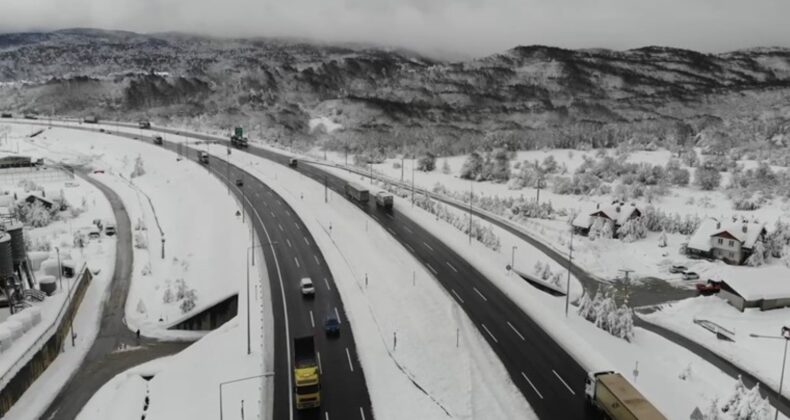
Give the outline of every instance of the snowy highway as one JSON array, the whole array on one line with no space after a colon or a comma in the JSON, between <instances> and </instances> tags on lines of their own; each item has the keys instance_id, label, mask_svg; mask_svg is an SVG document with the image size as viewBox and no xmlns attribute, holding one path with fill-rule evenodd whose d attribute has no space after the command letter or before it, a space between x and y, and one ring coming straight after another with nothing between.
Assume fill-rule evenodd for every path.
<instances>
[{"instance_id":1,"label":"snowy highway","mask_svg":"<svg viewBox=\"0 0 790 420\"><path fill-rule=\"evenodd\" d=\"M540 418L586 418L583 386L586 372L574 359L511 300L485 277L460 256L412 220L394 210L390 213L377 208L373 202L359 207L389 232L422 262L445 288L458 302L484 336L507 369L513 381ZM323 170L309 165L299 165L296 170L322 183L326 180L329 188L341 195L346 181ZM250 146L247 152L276 162L286 166L290 157L266 149ZM155 130L171 134L186 135L199 140L226 143L226 139L194 133L186 133L157 127ZM282 233L278 228L271 231ZM274 206L278 211L282 206Z\"/></svg>"}]
</instances>

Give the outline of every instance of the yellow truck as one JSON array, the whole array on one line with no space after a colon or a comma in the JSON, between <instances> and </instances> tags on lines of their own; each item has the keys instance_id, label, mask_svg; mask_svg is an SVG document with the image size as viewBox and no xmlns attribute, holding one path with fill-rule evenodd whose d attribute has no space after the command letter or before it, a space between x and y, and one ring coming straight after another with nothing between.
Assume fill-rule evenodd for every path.
<instances>
[{"instance_id":1,"label":"yellow truck","mask_svg":"<svg viewBox=\"0 0 790 420\"><path fill-rule=\"evenodd\" d=\"M295 403L298 410L320 407L320 377L319 368L316 362L316 357L313 336L298 337L294 339L294 375Z\"/></svg>"},{"instance_id":2,"label":"yellow truck","mask_svg":"<svg viewBox=\"0 0 790 420\"><path fill-rule=\"evenodd\" d=\"M665 416L660 413L642 394L619 373L606 371L602 372L590 372L585 382L586 401L612 420L666 420Z\"/></svg>"}]
</instances>

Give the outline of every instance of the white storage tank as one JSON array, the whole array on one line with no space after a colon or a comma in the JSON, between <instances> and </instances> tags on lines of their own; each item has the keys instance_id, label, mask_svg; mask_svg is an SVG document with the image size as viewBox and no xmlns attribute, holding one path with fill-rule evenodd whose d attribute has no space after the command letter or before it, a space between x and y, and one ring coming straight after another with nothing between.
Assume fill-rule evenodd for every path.
<instances>
[{"instance_id":1,"label":"white storage tank","mask_svg":"<svg viewBox=\"0 0 790 420\"><path fill-rule=\"evenodd\" d=\"M24 326L17 320L12 319L9 317L3 324L10 330L12 337L12 341L15 341L21 337L24 333Z\"/></svg>"},{"instance_id":2,"label":"white storage tank","mask_svg":"<svg viewBox=\"0 0 790 420\"><path fill-rule=\"evenodd\" d=\"M58 277L58 261L55 259L47 259L41 263L41 271L46 275Z\"/></svg>"},{"instance_id":3,"label":"white storage tank","mask_svg":"<svg viewBox=\"0 0 790 420\"><path fill-rule=\"evenodd\" d=\"M40 270L42 262L50 258L50 252L44 251L28 251L28 257L30 261L32 271L36 271Z\"/></svg>"},{"instance_id":4,"label":"white storage tank","mask_svg":"<svg viewBox=\"0 0 790 420\"><path fill-rule=\"evenodd\" d=\"M27 309L27 310L31 315L31 317L33 321L33 325L34 327L42 322L42 315L40 307L36 306L34 306Z\"/></svg>"},{"instance_id":5,"label":"white storage tank","mask_svg":"<svg viewBox=\"0 0 790 420\"><path fill-rule=\"evenodd\" d=\"M7 351L11 346L13 342L12 333L8 327L3 322L0 326L0 353Z\"/></svg>"},{"instance_id":6,"label":"white storage tank","mask_svg":"<svg viewBox=\"0 0 790 420\"><path fill-rule=\"evenodd\" d=\"M10 316L6 321L14 321L20 324L22 329L23 334L28 331L32 328L32 320L26 312L25 310L24 310Z\"/></svg>"}]
</instances>

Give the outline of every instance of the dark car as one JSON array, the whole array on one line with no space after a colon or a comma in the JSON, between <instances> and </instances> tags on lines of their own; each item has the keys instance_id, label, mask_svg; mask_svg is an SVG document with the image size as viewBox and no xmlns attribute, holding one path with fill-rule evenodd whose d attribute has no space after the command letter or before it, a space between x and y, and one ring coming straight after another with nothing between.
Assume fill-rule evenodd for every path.
<instances>
[{"instance_id":1,"label":"dark car","mask_svg":"<svg viewBox=\"0 0 790 420\"><path fill-rule=\"evenodd\" d=\"M688 268L682 265L673 265L669 268L669 272L672 273L682 273L688 270Z\"/></svg>"},{"instance_id":2,"label":"dark car","mask_svg":"<svg viewBox=\"0 0 790 420\"><path fill-rule=\"evenodd\" d=\"M235 184L237 186L243 186L243 180L241 179L236 179Z\"/></svg>"},{"instance_id":3,"label":"dark car","mask_svg":"<svg viewBox=\"0 0 790 420\"><path fill-rule=\"evenodd\" d=\"M155 137L154 135L153 142L154 144L161 145L163 144L163 139L161 135L156 135Z\"/></svg>"},{"instance_id":4,"label":"dark car","mask_svg":"<svg viewBox=\"0 0 790 420\"><path fill-rule=\"evenodd\" d=\"M335 314L331 313L327 315L325 320L324 327L326 334L330 336L338 336L340 333L340 323L338 319Z\"/></svg>"},{"instance_id":5,"label":"dark car","mask_svg":"<svg viewBox=\"0 0 790 420\"><path fill-rule=\"evenodd\" d=\"M11 118L14 116L10 113L2 113L1 115L0 113L0 117L5 118Z\"/></svg>"}]
</instances>

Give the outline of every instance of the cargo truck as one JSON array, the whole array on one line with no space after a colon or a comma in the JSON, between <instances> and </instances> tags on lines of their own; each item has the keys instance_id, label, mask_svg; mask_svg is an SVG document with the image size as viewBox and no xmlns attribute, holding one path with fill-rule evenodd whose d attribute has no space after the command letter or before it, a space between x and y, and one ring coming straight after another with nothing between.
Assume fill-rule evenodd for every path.
<instances>
[{"instance_id":1,"label":"cargo truck","mask_svg":"<svg viewBox=\"0 0 790 420\"><path fill-rule=\"evenodd\" d=\"M667 420L664 416L632 385L619 373L608 371L601 372L590 372L585 382L586 401L596 410L613 420Z\"/></svg>"},{"instance_id":2,"label":"cargo truck","mask_svg":"<svg viewBox=\"0 0 790 420\"><path fill-rule=\"evenodd\" d=\"M149 129L151 128L151 124L149 121L145 120L140 120L138 123L140 129Z\"/></svg>"},{"instance_id":3,"label":"cargo truck","mask_svg":"<svg viewBox=\"0 0 790 420\"><path fill-rule=\"evenodd\" d=\"M205 151L198 151L198 153L199 161L204 164L208 164L209 162L209 154Z\"/></svg>"},{"instance_id":4,"label":"cargo truck","mask_svg":"<svg viewBox=\"0 0 790 420\"><path fill-rule=\"evenodd\" d=\"M393 201L394 199L393 195L384 191L380 191L375 195L375 199L377 207L382 207L385 209L392 209L393 205Z\"/></svg>"},{"instance_id":5,"label":"cargo truck","mask_svg":"<svg viewBox=\"0 0 790 420\"><path fill-rule=\"evenodd\" d=\"M369 190L366 188L354 183L347 183L344 188L346 195L361 203L367 203L369 200Z\"/></svg>"},{"instance_id":6,"label":"cargo truck","mask_svg":"<svg viewBox=\"0 0 790 420\"><path fill-rule=\"evenodd\" d=\"M242 127L235 127L234 132L230 137L230 141L232 146L239 148L244 148L248 147L248 139L244 135L244 131Z\"/></svg>"},{"instance_id":7,"label":"cargo truck","mask_svg":"<svg viewBox=\"0 0 790 420\"><path fill-rule=\"evenodd\" d=\"M294 374L295 402L297 410L312 408L316 408L320 406L320 379L319 368L316 361L316 355L313 336L302 336L294 339Z\"/></svg>"},{"instance_id":8,"label":"cargo truck","mask_svg":"<svg viewBox=\"0 0 790 420\"><path fill-rule=\"evenodd\" d=\"M153 143L157 145L162 145L163 143L163 137L160 135L155 135L153 138Z\"/></svg>"},{"instance_id":9,"label":"cargo truck","mask_svg":"<svg viewBox=\"0 0 790 420\"><path fill-rule=\"evenodd\" d=\"M89 117L85 117L83 121L85 123L97 124L99 122L99 118L96 116L87 116Z\"/></svg>"}]
</instances>

